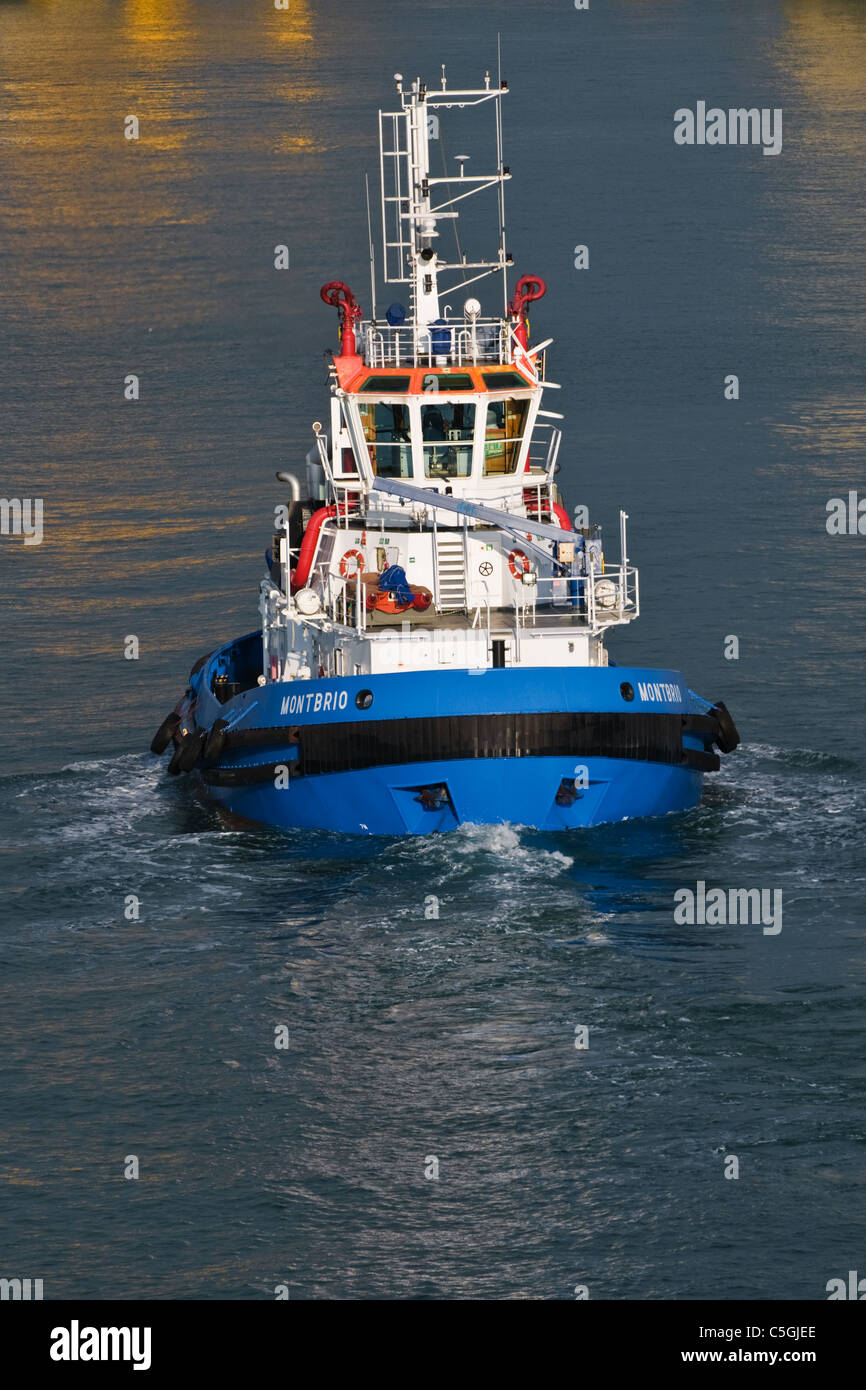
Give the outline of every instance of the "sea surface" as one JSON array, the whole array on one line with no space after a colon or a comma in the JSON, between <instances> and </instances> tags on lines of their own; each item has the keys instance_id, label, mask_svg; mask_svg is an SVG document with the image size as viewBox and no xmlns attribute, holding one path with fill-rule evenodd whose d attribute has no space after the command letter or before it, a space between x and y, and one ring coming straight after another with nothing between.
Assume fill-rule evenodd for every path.
<instances>
[{"instance_id":1,"label":"sea surface","mask_svg":"<svg viewBox=\"0 0 866 1390\"><path fill-rule=\"evenodd\" d=\"M455 1299L572 1298L580 1285L595 1299L824 1299L828 1280L864 1264L866 777L863 706L865 537L827 534L827 501L866 487L866 7L857 0L691 0L501 3L293 0L285 13L263 0L7 0L0 4L0 491L45 502L42 545L0 536L0 864L0 1277L43 1278L46 1297L245 1299ZM364 172L377 176L376 109L393 104L395 72L471 85L496 72L501 39L510 244L517 272L543 275L549 294L532 312L533 339L552 337L550 407L566 413L560 485L616 538L619 507L629 511L630 557L641 567L642 618L609 643L614 660L683 669L690 686L729 705L744 739L691 813L558 835L501 824L420 840L277 833L228 825L146 750L198 655L257 625L257 590L281 468L298 468L328 405L323 354L335 332L318 286L343 278L369 306ZM783 109L783 152L675 145L673 111L698 103ZM783 927L679 925L673 895L697 884L782 891ZM127 374L140 377L140 400L123 399ZM727 375L739 376L740 400L724 399ZM278 244L289 247L290 270L273 268ZM574 269L575 246L589 247L589 270ZM139 116L139 140L123 138L127 116Z\"/></svg>"}]
</instances>

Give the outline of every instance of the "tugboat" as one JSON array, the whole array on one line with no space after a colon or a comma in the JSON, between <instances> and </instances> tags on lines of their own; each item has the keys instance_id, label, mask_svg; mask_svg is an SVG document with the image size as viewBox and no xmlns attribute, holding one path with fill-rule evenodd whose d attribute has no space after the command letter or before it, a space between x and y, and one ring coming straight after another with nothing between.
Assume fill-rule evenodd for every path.
<instances>
[{"instance_id":1,"label":"tugboat","mask_svg":"<svg viewBox=\"0 0 866 1390\"><path fill-rule=\"evenodd\" d=\"M261 626L196 662L184 695L152 740L154 754L172 749L169 774L194 773L210 798L237 817L271 826L386 835L423 834L469 824L510 822L554 831L686 810L700 802L703 780L740 741L726 705L696 696L678 671L617 666L607 657L605 638L639 616L638 570L627 559L626 512L619 513L619 558L603 553L601 531L581 512L572 520L556 486L562 415L543 407L545 392L558 389L546 376L546 340L530 347L528 306L546 293L542 278L524 273L509 294L510 255L506 252L501 110L508 84L486 78L479 89L450 89L443 69L438 89L395 75L400 110L379 113L383 280L405 286L408 307L396 301L377 314L374 247L370 241L371 313L368 320L347 284L332 280L320 294L338 312L339 350L329 355L330 427L315 421L304 477L278 473L290 496L275 509L277 525L260 590ZM462 108L465 117L493 108L497 167L489 174L467 173L463 154L457 171L431 172L430 143L446 113ZM499 246L489 261L444 253L444 236L470 197L494 202ZM466 296L459 314L442 300L489 276L500 279L501 314L485 317L478 298Z\"/></svg>"}]
</instances>

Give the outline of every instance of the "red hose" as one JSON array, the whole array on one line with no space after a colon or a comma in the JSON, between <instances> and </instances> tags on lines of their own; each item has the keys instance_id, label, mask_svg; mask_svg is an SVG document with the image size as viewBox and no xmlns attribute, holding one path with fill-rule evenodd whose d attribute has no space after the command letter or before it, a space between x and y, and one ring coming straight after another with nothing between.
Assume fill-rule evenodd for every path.
<instances>
[{"instance_id":1,"label":"red hose","mask_svg":"<svg viewBox=\"0 0 866 1390\"><path fill-rule=\"evenodd\" d=\"M330 282L321 287L320 294L324 302L338 309L341 341L340 356L356 356L356 346L354 324L362 318L362 311L350 288L343 282Z\"/></svg>"},{"instance_id":2,"label":"red hose","mask_svg":"<svg viewBox=\"0 0 866 1390\"><path fill-rule=\"evenodd\" d=\"M336 504L331 504L316 511L312 516L304 533L299 553L297 565L291 574L291 587L293 591L304 587L309 575L321 528L325 520L336 515Z\"/></svg>"},{"instance_id":3,"label":"red hose","mask_svg":"<svg viewBox=\"0 0 866 1390\"><path fill-rule=\"evenodd\" d=\"M524 349L528 346L527 337L528 320L524 311L527 304L542 297L546 294L546 282L538 276L524 275L518 280L513 297L509 306L509 314L519 320L515 333L518 340Z\"/></svg>"}]
</instances>

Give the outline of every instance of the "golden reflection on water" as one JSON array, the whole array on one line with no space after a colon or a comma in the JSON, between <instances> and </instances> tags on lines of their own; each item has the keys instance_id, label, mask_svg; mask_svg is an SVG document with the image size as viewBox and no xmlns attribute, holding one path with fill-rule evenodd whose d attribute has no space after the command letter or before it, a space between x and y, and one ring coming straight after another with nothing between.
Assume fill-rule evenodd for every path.
<instances>
[{"instance_id":1,"label":"golden reflection on water","mask_svg":"<svg viewBox=\"0 0 866 1390\"><path fill-rule=\"evenodd\" d=\"M326 142L308 135L293 135L285 133L279 136L274 142L272 147L275 152L294 154L300 153L317 154L326 152L331 146Z\"/></svg>"},{"instance_id":2,"label":"golden reflection on water","mask_svg":"<svg viewBox=\"0 0 866 1390\"><path fill-rule=\"evenodd\" d=\"M32 322L58 322L60 342L125 342L156 314L169 342L184 324L218 323L238 286L224 259L207 271L213 242L162 239L162 229L207 227L219 248L234 217L242 244L245 210L236 213L212 160L245 168L253 156L260 162L264 199L273 195L267 179L292 180L301 164L326 150L310 110L324 98L315 65L315 15L307 0L293 0L287 12L266 3L213 4L211 0L43 0L37 4L0 6L0 41L5 65L0 81L0 145L5 165L4 184L13 191L0 208L0 220L29 250L16 258L14 286L6 301L16 330L26 337ZM182 487L155 456L151 437L130 439L134 457L118 463L124 485L145 460L151 492L138 497L113 489L105 468L112 447L101 426L52 430L45 412L41 437L31 445L40 462L63 461L52 496L56 525L46 531L45 549L74 586L79 613L91 606L79 590L97 565L102 581L116 583L121 605L140 601L127 593L129 579L191 565L190 557L142 560L156 542L195 536L202 522L187 515ZM228 564L238 561L236 536L250 518L220 515L209 522L210 552ZM124 139L126 116L138 116L140 139Z\"/></svg>"},{"instance_id":3,"label":"golden reflection on water","mask_svg":"<svg viewBox=\"0 0 866 1390\"><path fill-rule=\"evenodd\" d=\"M197 32L196 20L198 12L188 0L126 0L123 10L122 35L134 43L145 44L187 40L195 37Z\"/></svg>"},{"instance_id":4,"label":"golden reflection on water","mask_svg":"<svg viewBox=\"0 0 866 1390\"><path fill-rule=\"evenodd\" d=\"M269 34L279 45L295 48L310 46L314 43L314 35L312 23L312 8L307 0L290 0L289 10L276 11L271 4L270 10L264 7Z\"/></svg>"},{"instance_id":5,"label":"golden reflection on water","mask_svg":"<svg viewBox=\"0 0 866 1390\"><path fill-rule=\"evenodd\" d=\"M837 478L847 455L858 467L866 449L866 403L848 396L828 393L819 398L811 397L792 405L793 421L777 423L776 430L785 439L788 450L811 455L814 460L814 470L831 478ZM831 455L829 460L822 455Z\"/></svg>"},{"instance_id":6,"label":"golden reflection on water","mask_svg":"<svg viewBox=\"0 0 866 1390\"><path fill-rule=\"evenodd\" d=\"M244 5L211 7L203 0L127 0L117 9L106 0L91 0L73 8L63 0L45 0L44 5L0 8L0 36L7 79L0 83L0 135L12 185L26 190L27 199L12 200L5 213L22 228L36 224L52 211L82 227L96 226L121 210L126 219L126 198L147 185L148 197L129 212L138 225L178 219L180 189L191 203L196 201L195 169L178 154L249 152L251 140L262 149L299 154L319 153L324 147L301 116L305 107L322 99L323 90L307 69L315 50L311 7L306 0L293 0L288 12L257 4L260 23L252 23ZM139 140L124 139L124 120L135 114L140 124ZM261 122L249 122L247 106L262 104ZM159 155L171 156L163 171L153 161ZM49 161L35 178L37 155ZM199 207L191 212L199 223L209 215ZM285 131L283 106L293 128ZM247 66L240 88L235 76Z\"/></svg>"},{"instance_id":7,"label":"golden reflection on water","mask_svg":"<svg viewBox=\"0 0 866 1390\"><path fill-rule=\"evenodd\" d=\"M783 0L781 13L786 24L771 54L782 76L781 91L790 94L792 121L786 109L788 155L793 169L777 195L790 234L776 250L776 276L791 326L796 330L798 319L807 322L812 335L826 333L826 344L846 371L862 358L862 338L866 330L866 294L864 290L864 240L862 214L866 192L866 7L861 0ZM814 472L837 474L840 464L866 448L866 403L859 392L847 394L827 387L792 404L790 419L775 426L790 451L813 456Z\"/></svg>"},{"instance_id":8,"label":"golden reflection on water","mask_svg":"<svg viewBox=\"0 0 866 1390\"><path fill-rule=\"evenodd\" d=\"M854 112L862 118L864 91L866 87L866 11L861 0L783 0L783 15L787 26L781 45L782 66L787 68L814 101L816 114L827 117L840 113Z\"/></svg>"}]
</instances>

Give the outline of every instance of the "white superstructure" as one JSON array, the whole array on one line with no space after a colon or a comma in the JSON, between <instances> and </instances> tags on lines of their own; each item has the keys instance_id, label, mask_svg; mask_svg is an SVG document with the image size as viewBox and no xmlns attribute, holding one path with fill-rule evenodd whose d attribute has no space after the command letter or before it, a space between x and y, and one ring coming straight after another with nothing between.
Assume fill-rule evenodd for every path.
<instances>
[{"instance_id":1,"label":"white superstructure","mask_svg":"<svg viewBox=\"0 0 866 1390\"><path fill-rule=\"evenodd\" d=\"M265 681L426 669L605 665L604 634L639 615L638 575L626 557L626 513L620 512L620 549L616 564L603 555L598 527L573 527L556 488L561 415L544 407L545 377L545 343L528 346L526 305L544 293L543 280L524 275L508 299L503 186L510 176L501 156L501 102L507 86L450 91L443 71L440 90L398 80L400 110L379 113L384 283L407 286L409 302L364 320L354 294L341 281L326 285L321 296L340 311L341 345L330 368L330 427L314 424L315 448L307 455L305 485L284 475L293 491L261 595ZM493 110L497 167L491 175L466 173L467 156L457 156L457 173L432 174L429 137L444 110L477 108ZM442 249L444 228L453 227L462 200L487 193L494 197L498 248L495 260L470 260L464 252L449 260ZM502 279L502 315L486 318L469 286L490 275ZM461 300L459 314L442 297Z\"/></svg>"}]
</instances>

